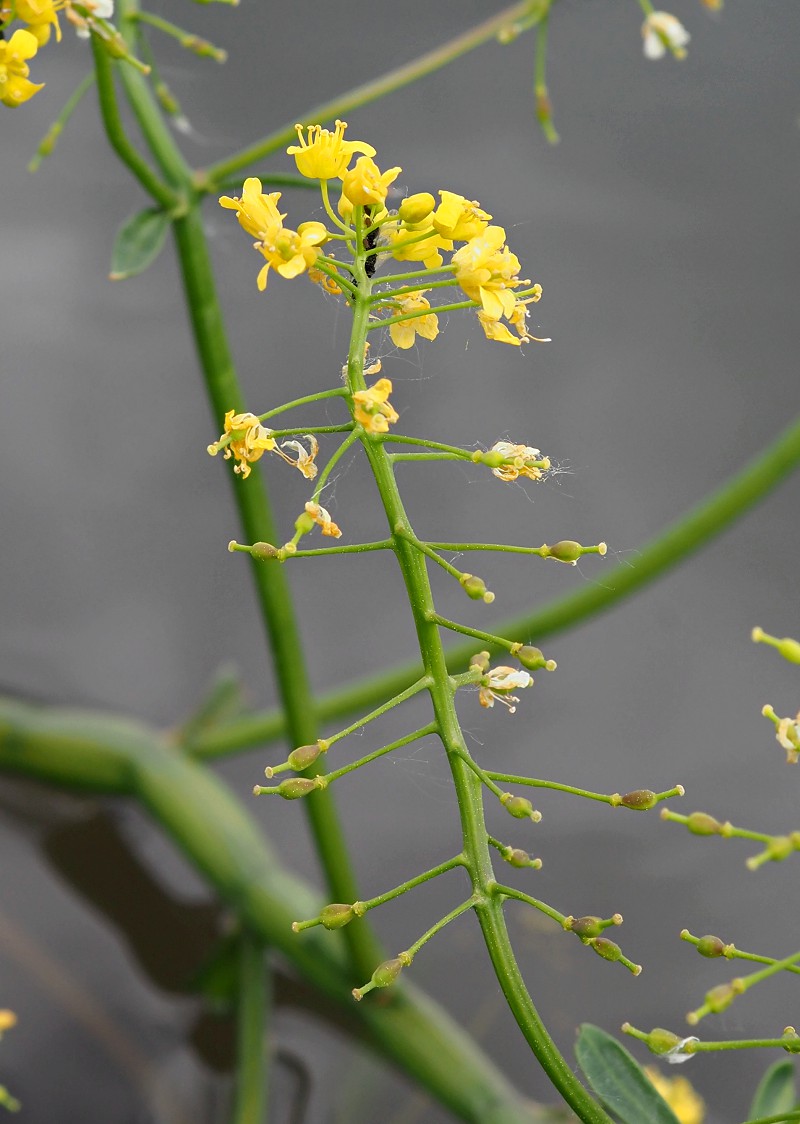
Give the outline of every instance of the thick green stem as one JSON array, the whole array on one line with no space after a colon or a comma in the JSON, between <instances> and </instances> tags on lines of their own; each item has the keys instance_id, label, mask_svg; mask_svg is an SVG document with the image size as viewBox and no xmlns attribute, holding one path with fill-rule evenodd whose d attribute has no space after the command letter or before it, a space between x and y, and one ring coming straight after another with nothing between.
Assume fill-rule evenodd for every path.
<instances>
[{"instance_id":1,"label":"thick green stem","mask_svg":"<svg viewBox=\"0 0 800 1124\"><path fill-rule=\"evenodd\" d=\"M455 709L455 685L450 679L436 616L426 563L402 502L391 461L383 442L363 432L362 441L380 493L411 608L439 735L446 750L458 800L465 864L471 878L474 905L497 977L511 1010L538 1060L559 1092L585 1123L609 1124L609 1117L582 1086L550 1037L525 986L509 940L502 909L502 903L494 891L496 885L484 816L481 782L467 763L469 756ZM362 249L360 236L354 269L359 291L354 303L354 318L347 365L347 384L352 395L364 389L363 356L369 321L371 283L363 266L368 252ZM360 233L359 212L355 212Z\"/></svg>"},{"instance_id":2,"label":"thick green stem","mask_svg":"<svg viewBox=\"0 0 800 1124\"><path fill-rule=\"evenodd\" d=\"M200 217L197 208L192 208L187 215L174 223L175 238L193 331L214 415L219 418L230 408L245 408L228 347ZM297 746L317 741L318 728L291 597L282 568L252 562L252 573L271 648L290 741ZM330 792L316 792L304 802L332 901L353 901L359 897L340 824ZM278 540L267 497L259 472L255 469L246 480L231 480L245 538L250 542ZM360 920L347 928L345 935L352 956L354 978L360 979L382 955L369 929Z\"/></svg>"}]
</instances>

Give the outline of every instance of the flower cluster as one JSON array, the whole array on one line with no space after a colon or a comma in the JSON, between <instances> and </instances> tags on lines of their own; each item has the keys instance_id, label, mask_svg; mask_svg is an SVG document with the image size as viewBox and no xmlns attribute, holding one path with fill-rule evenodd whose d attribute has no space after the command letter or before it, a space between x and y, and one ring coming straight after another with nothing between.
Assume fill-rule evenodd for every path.
<instances>
[{"instance_id":1,"label":"flower cluster","mask_svg":"<svg viewBox=\"0 0 800 1124\"><path fill-rule=\"evenodd\" d=\"M87 38L97 19L106 20L113 16L113 0L83 0L79 3L72 0L0 0L0 32L5 32L7 26L15 19L26 25L16 29L8 40L0 37L0 102L12 108L29 100L44 86L30 81L28 61L34 57L40 47L48 43L54 29L57 42L61 39L58 11L62 12L80 37Z\"/></svg>"},{"instance_id":2,"label":"flower cluster","mask_svg":"<svg viewBox=\"0 0 800 1124\"><path fill-rule=\"evenodd\" d=\"M302 176L319 181L324 208L331 226L311 220L292 230L282 225L286 215L277 210L281 192L263 193L260 179L246 179L241 197L221 197L221 205L236 212L238 220L267 262L258 275L258 287L264 290L270 267L288 280L304 272L330 294L341 294L351 303L368 288L373 309L386 323L393 343L400 349L412 348L418 338L433 340L439 335L438 317L425 294L431 290L419 282L428 273L436 276L436 288L457 287L466 298L446 307L475 309L486 338L518 346L536 338L528 332L529 305L538 302L543 290L520 276L520 261L506 244L506 232L478 202L446 189L438 191L439 201L429 192L408 195L395 210L387 208L387 197L402 169L396 166L383 171L373 159L377 151L366 142L345 140L346 123L338 119L333 132L318 125L296 126L298 142L287 149ZM373 277L379 264L389 259L423 267L389 279L401 287L386 286L373 292ZM329 246L342 241L354 260L353 266L329 253ZM331 181L338 181L339 195L335 211L330 198Z\"/></svg>"}]
</instances>

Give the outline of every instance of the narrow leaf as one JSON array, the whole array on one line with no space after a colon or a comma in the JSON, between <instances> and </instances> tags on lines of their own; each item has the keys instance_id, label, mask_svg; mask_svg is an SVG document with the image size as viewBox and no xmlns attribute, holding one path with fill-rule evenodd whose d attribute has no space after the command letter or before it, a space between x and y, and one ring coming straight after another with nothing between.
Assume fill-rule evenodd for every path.
<instances>
[{"instance_id":1,"label":"narrow leaf","mask_svg":"<svg viewBox=\"0 0 800 1124\"><path fill-rule=\"evenodd\" d=\"M579 1031L575 1049L577 1060L591 1087L606 1108L625 1124L679 1124L678 1118L650 1082L643 1070L628 1051L614 1038L598 1027L591 1024L583 1024Z\"/></svg>"},{"instance_id":2,"label":"narrow leaf","mask_svg":"<svg viewBox=\"0 0 800 1124\"><path fill-rule=\"evenodd\" d=\"M791 1112L796 1102L793 1062L782 1059L768 1068L757 1088L749 1113L750 1118L774 1116L783 1111Z\"/></svg>"},{"instance_id":3,"label":"narrow leaf","mask_svg":"<svg viewBox=\"0 0 800 1124\"><path fill-rule=\"evenodd\" d=\"M127 219L117 233L112 253L110 280L119 280L134 276L144 271L155 259L162 248L170 221L169 215L160 208L148 208Z\"/></svg>"}]
</instances>

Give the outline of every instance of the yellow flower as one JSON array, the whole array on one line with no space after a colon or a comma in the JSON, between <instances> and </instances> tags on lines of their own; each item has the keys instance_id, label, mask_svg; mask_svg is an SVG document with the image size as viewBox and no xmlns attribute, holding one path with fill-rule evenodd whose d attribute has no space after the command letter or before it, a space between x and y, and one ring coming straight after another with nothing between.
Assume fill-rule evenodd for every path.
<instances>
[{"instance_id":1,"label":"yellow flower","mask_svg":"<svg viewBox=\"0 0 800 1124\"><path fill-rule=\"evenodd\" d=\"M34 36L41 47L49 41L51 33L51 26L55 26L57 41L61 40L61 32L56 11L64 6L63 0L15 0L13 6L6 0L0 8L0 17L5 18L12 14L27 24L27 28Z\"/></svg>"},{"instance_id":2,"label":"yellow flower","mask_svg":"<svg viewBox=\"0 0 800 1124\"><path fill-rule=\"evenodd\" d=\"M392 390L392 384L389 379L383 378L377 381L372 388L354 393L354 418L369 433L386 433L390 424L394 424L400 417L388 401L388 397Z\"/></svg>"},{"instance_id":3,"label":"yellow flower","mask_svg":"<svg viewBox=\"0 0 800 1124\"><path fill-rule=\"evenodd\" d=\"M294 156L298 171L306 178L325 180L341 177L347 166L353 153L360 152L373 157L377 151L367 143L359 141L347 141L343 139L347 123L337 119L334 133L317 125L307 126L307 137L303 137L303 126L299 124L295 125L300 144L288 147L287 153Z\"/></svg>"},{"instance_id":4,"label":"yellow flower","mask_svg":"<svg viewBox=\"0 0 800 1124\"><path fill-rule=\"evenodd\" d=\"M244 181L242 197L222 197L218 200L223 208L235 210L239 222L245 231L253 237L261 239L265 238L270 231L281 226L284 216L278 211L277 203L281 196L280 191L263 195L261 181L255 177L250 177Z\"/></svg>"},{"instance_id":5,"label":"yellow flower","mask_svg":"<svg viewBox=\"0 0 800 1124\"><path fill-rule=\"evenodd\" d=\"M514 481L520 476L526 477L532 480L542 480L543 474L550 466L549 458L543 457L539 449L504 441L499 441L492 446L490 453L498 453L510 462L492 468L492 473L497 477L505 482Z\"/></svg>"},{"instance_id":6,"label":"yellow flower","mask_svg":"<svg viewBox=\"0 0 800 1124\"><path fill-rule=\"evenodd\" d=\"M511 690L515 688L525 688L533 684L534 680L528 672L505 666L499 666L490 670L479 689L479 700L481 707L492 708L496 700L508 707L510 714L515 712L519 698L510 694Z\"/></svg>"},{"instance_id":7,"label":"yellow flower","mask_svg":"<svg viewBox=\"0 0 800 1124\"><path fill-rule=\"evenodd\" d=\"M352 205L370 206L385 203L389 185L395 180L402 170L400 167L394 167L383 173L369 156L362 156L356 162L355 167L345 172L342 178L342 193Z\"/></svg>"},{"instance_id":8,"label":"yellow flower","mask_svg":"<svg viewBox=\"0 0 800 1124\"><path fill-rule=\"evenodd\" d=\"M207 452L214 457L221 449L225 460L232 456L238 461L233 470L245 479L251 473L250 464L259 460L265 451L273 451L276 447L276 442L270 431L262 425L259 418L251 413L236 414L231 410L225 414L223 433L217 443L208 446Z\"/></svg>"},{"instance_id":9,"label":"yellow flower","mask_svg":"<svg viewBox=\"0 0 800 1124\"><path fill-rule=\"evenodd\" d=\"M457 282L469 298L479 303L490 319L499 320L502 316L509 317L514 310L515 300L512 289L524 283L518 276L520 264L517 258L505 245L505 230L501 227L489 226L482 233L468 242L455 253L451 259Z\"/></svg>"},{"instance_id":10,"label":"yellow flower","mask_svg":"<svg viewBox=\"0 0 800 1124\"><path fill-rule=\"evenodd\" d=\"M340 538L342 534L341 530L336 523L333 522L328 511L317 503L310 501L305 504L305 511L321 529L323 535L336 538Z\"/></svg>"},{"instance_id":11,"label":"yellow flower","mask_svg":"<svg viewBox=\"0 0 800 1124\"><path fill-rule=\"evenodd\" d=\"M342 290L333 277L312 266L307 271L309 280L316 284L319 284L322 289L332 295L337 295L341 294Z\"/></svg>"},{"instance_id":12,"label":"yellow flower","mask_svg":"<svg viewBox=\"0 0 800 1124\"><path fill-rule=\"evenodd\" d=\"M477 312L477 316L487 338L493 340L517 346L521 345L522 339L515 337L506 326L502 322L491 317L482 310L480 308Z\"/></svg>"},{"instance_id":13,"label":"yellow flower","mask_svg":"<svg viewBox=\"0 0 800 1124\"><path fill-rule=\"evenodd\" d=\"M0 102L11 107L16 106L30 99L42 88L44 84L35 84L28 80L29 68L25 60L32 58L36 55L39 44L32 33L24 29L17 29L8 41L0 40Z\"/></svg>"},{"instance_id":14,"label":"yellow flower","mask_svg":"<svg viewBox=\"0 0 800 1124\"><path fill-rule=\"evenodd\" d=\"M14 1027L17 1022L17 1017L15 1013L8 1009L0 1009L0 1038L4 1032Z\"/></svg>"},{"instance_id":15,"label":"yellow flower","mask_svg":"<svg viewBox=\"0 0 800 1124\"><path fill-rule=\"evenodd\" d=\"M433 341L439 333L438 320L437 316L432 313L429 315L417 316L406 321L391 324L389 328L390 336L394 344L401 349L407 349L413 347L416 334ZM423 309L430 309L430 304L423 294L426 290L420 290L397 300L398 307L395 314L402 314L419 311Z\"/></svg>"},{"instance_id":16,"label":"yellow flower","mask_svg":"<svg viewBox=\"0 0 800 1124\"><path fill-rule=\"evenodd\" d=\"M329 232L321 222L312 221L301 224L296 232L282 226L272 228L261 241L256 243L256 247L268 261L259 273L257 280L258 288L263 291L267 284L267 277L270 267L275 268L280 275L288 279L295 277L313 265L319 253L318 246L329 238Z\"/></svg>"},{"instance_id":17,"label":"yellow flower","mask_svg":"<svg viewBox=\"0 0 800 1124\"><path fill-rule=\"evenodd\" d=\"M681 1124L702 1124L705 1117L705 1105L703 1100L685 1077L679 1076L668 1078L662 1074L654 1067L646 1067L645 1072L650 1081L676 1115Z\"/></svg>"},{"instance_id":18,"label":"yellow flower","mask_svg":"<svg viewBox=\"0 0 800 1124\"><path fill-rule=\"evenodd\" d=\"M420 224L421 230L410 224L402 226L392 222L382 227L382 235L388 239L388 247L392 256L398 261L422 262L427 269L436 268L442 265L443 259L440 250L452 251L453 247L452 241L443 237L425 223ZM409 242L417 233L422 233L426 228L430 231L426 237Z\"/></svg>"},{"instance_id":19,"label":"yellow flower","mask_svg":"<svg viewBox=\"0 0 800 1124\"><path fill-rule=\"evenodd\" d=\"M440 189L439 194L442 200L432 217L433 226L442 236L457 241L468 241L481 234L493 217L481 209L477 201L468 201L463 196Z\"/></svg>"},{"instance_id":20,"label":"yellow flower","mask_svg":"<svg viewBox=\"0 0 800 1124\"><path fill-rule=\"evenodd\" d=\"M315 461L319 446L316 437L312 434L306 434L303 439L309 443L309 451L307 452L299 440L290 440L282 442L279 448L274 449L287 463L295 467L310 481L316 478L318 470ZM297 455L296 459L283 452L287 448L294 450Z\"/></svg>"}]
</instances>

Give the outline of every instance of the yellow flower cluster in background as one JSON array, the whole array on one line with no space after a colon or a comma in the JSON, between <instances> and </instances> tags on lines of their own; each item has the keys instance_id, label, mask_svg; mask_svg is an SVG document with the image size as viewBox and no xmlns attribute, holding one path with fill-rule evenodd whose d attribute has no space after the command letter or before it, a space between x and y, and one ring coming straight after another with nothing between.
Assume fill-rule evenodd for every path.
<instances>
[{"instance_id":1,"label":"yellow flower cluster in background","mask_svg":"<svg viewBox=\"0 0 800 1124\"><path fill-rule=\"evenodd\" d=\"M77 9L71 0L0 0L0 29L4 32L14 19L26 25L15 30L9 39L0 39L0 102L11 107L20 105L32 98L45 85L30 81L28 61L34 57L40 47L48 43L54 28L56 41L62 40L58 12L62 12L81 37L88 37L93 19L109 19L113 14L113 0L82 0Z\"/></svg>"}]
</instances>

